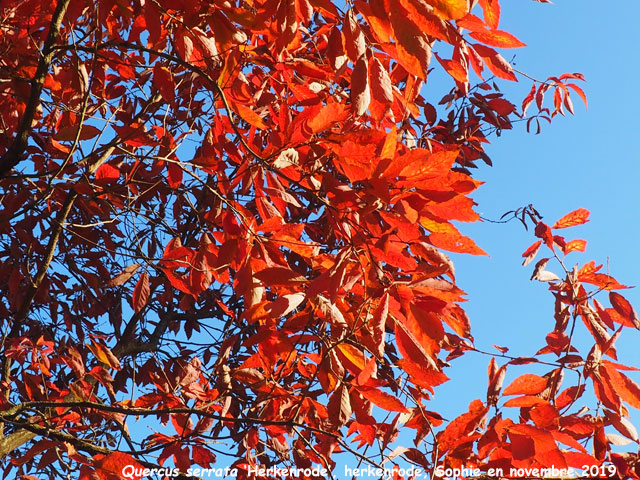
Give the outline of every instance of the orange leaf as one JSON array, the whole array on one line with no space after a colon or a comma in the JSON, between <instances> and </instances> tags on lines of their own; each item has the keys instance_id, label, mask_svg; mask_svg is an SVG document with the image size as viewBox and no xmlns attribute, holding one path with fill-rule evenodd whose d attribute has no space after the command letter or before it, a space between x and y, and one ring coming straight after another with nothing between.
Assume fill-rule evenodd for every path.
<instances>
[{"instance_id":1,"label":"orange leaf","mask_svg":"<svg viewBox=\"0 0 640 480\"><path fill-rule=\"evenodd\" d=\"M395 411L403 413L408 413L409 411L399 399L390 394L374 388L356 387L363 397L370 401L377 406L388 411Z\"/></svg>"},{"instance_id":2,"label":"orange leaf","mask_svg":"<svg viewBox=\"0 0 640 480\"><path fill-rule=\"evenodd\" d=\"M508 387L506 387L503 393L505 395L534 395L543 391L547 386L547 379L533 374L525 374L515 379Z\"/></svg>"},{"instance_id":3,"label":"orange leaf","mask_svg":"<svg viewBox=\"0 0 640 480\"><path fill-rule=\"evenodd\" d=\"M499 24L500 16L500 6L498 0L480 0L480 4L483 10L484 19L489 26L493 29L497 29Z\"/></svg>"},{"instance_id":4,"label":"orange leaf","mask_svg":"<svg viewBox=\"0 0 640 480\"><path fill-rule=\"evenodd\" d=\"M54 136L55 140L60 141L74 141L78 132L78 125L70 125L60 129ZM94 126L85 124L82 127L78 137L79 140L87 140L96 137L101 131Z\"/></svg>"},{"instance_id":5,"label":"orange leaf","mask_svg":"<svg viewBox=\"0 0 640 480\"><path fill-rule=\"evenodd\" d=\"M524 43L508 32L497 30L488 30L481 32L471 32L470 36L476 40L488 45L500 48L518 48L526 46Z\"/></svg>"},{"instance_id":6,"label":"orange leaf","mask_svg":"<svg viewBox=\"0 0 640 480\"><path fill-rule=\"evenodd\" d=\"M552 228L557 229L566 228L577 225L583 224L588 222L589 211L583 208L580 208L564 216L555 223Z\"/></svg>"},{"instance_id":7,"label":"orange leaf","mask_svg":"<svg viewBox=\"0 0 640 480\"><path fill-rule=\"evenodd\" d=\"M620 396L620 398L628 403L635 408L640 409L640 387L631 379L617 370L614 365L606 361L603 362L604 369L608 375L609 380L616 393ZM599 370L602 374L602 369Z\"/></svg>"},{"instance_id":8,"label":"orange leaf","mask_svg":"<svg viewBox=\"0 0 640 480\"><path fill-rule=\"evenodd\" d=\"M449 172L459 154L459 150L457 149L432 153L425 149L416 148L407 153L394 161L384 174L388 178L393 178L396 176L404 177L412 181L419 180L426 177L431 177L445 175Z\"/></svg>"},{"instance_id":9,"label":"orange leaf","mask_svg":"<svg viewBox=\"0 0 640 480\"><path fill-rule=\"evenodd\" d=\"M253 126L260 129L267 129L267 126L259 115L249 108L243 105L236 103L232 103L233 108L240 117L248 123Z\"/></svg>"},{"instance_id":10,"label":"orange leaf","mask_svg":"<svg viewBox=\"0 0 640 480\"><path fill-rule=\"evenodd\" d=\"M470 403L469 408L467 412L459 416L449 423L445 429L437 434L437 439L440 447L439 452L443 454L450 450L459 440L475 429L485 416L489 409L485 406L481 400L476 399Z\"/></svg>"},{"instance_id":11,"label":"orange leaf","mask_svg":"<svg viewBox=\"0 0 640 480\"><path fill-rule=\"evenodd\" d=\"M330 102L323 106L316 115L309 119L308 125L314 134L325 130L334 123L344 120L347 116L347 112L345 110L344 105L334 102Z\"/></svg>"},{"instance_id":12,"label":"orange leaf","mask_svg":"<svg viewBox=\"0 0 640 480\"><path fill-rule=\"evenodd\" d=\"M434 7L437 14L445 20L455 20L461 18L467 14L468 10L468 4L467 0L427 0L427 3Z\"/></svg>"},{"instance_id":13,"label":"orange leaf","mask_svg":"<svg viewBox=\"0 0 640 480\"><path fill-rule=\"evenodd\" d=\"M526 396L518 397L510 399L504 403L504 407L531 407L535 405L548 403L543 399L537 396L524 395Z\"/></svg>"},{"instance_id":14,"label":"orange leaf","mask_svg":"<svg viewBox=\"0 0 640 480\"><path fill-rule=\"evenodd\" d=\"M459 234L439 233L431 233L428 238L430 243L435 246L451 252L460 253L466 253L474 255L488 255L484 250L477 246L475 242L470 238Z\"/></svg>"},{"instance_id":15,"label":"orange leaf","mask_svg":"<svg viewBox=\"0 0 640 480\"><path fill-rule=\"evenodd\" d=\"M424 365L420 365L412 361L402 358L396 364L405 371L409 376L411 382L429 390L433 393L433 387L442 384L450 379L441 371L426 367Z\"/></svg>"}]
</instances>

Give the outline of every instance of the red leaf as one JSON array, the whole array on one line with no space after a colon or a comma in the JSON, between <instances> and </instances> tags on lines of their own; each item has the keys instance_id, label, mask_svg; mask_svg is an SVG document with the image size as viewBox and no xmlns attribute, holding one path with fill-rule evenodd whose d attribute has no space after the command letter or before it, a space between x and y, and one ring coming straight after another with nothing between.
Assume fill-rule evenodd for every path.
<instances>
[{"instance_id":1,"label":"red leaf","mask_svg":"<svg viewBox=\"0 0 640 480\"><path fill-rule=\"evenodd\" d=\"M96 180L113 181L120 179L120 170L108 163L104 163L97 169L95 174Z\"/></svg>"},{"instance_id":2,"label":"red leaf","mask_svg":"<svg viewBox=\"0 0 640 480\"><path fill-rule=\"evenodd\" d=\"M552 232L548 225L544 224L543 222L539 222L536 226L534 232L537 237L543 239L545 243L549 248L553 249L553 245L554 241Z\"/></svg>"},{"instance_id":3,"label":"red leaf","mask_svg":"<svg viewBox=\"0 0 640 480\"><path fill-rule=\"evenodd\" d=\"M183 172L181 167L179 163L176 158L176 160L168 161L166 162L167 168L167 177L168 183L171 188L176 189L181 185L183 176Z\"/></svg>"},{"instance_id":4,"label":"red leaf","mask_svg":"<svg viewBox=\"0 0 640 480\"><path fill-rule=\"evenodd\" d=\"M388 72L377 58L374 55L369 61L369 83L371 91L371 102L370 109L376 121L380 122L390 107L393 101L393 93L392 84ZM373 105L378 102L381 106L378 112L373 111L377 109Z\"/></svg>"},{"instance_id":5,"label":"red leaf","mask_svg":"<svg viewBox=\"0 0 640 480\"><path fill-rule=\"evenodd\" d=\"M628 300L621 295L615 292L610 292L609 297L611 304L615 310L617 312L632 323L634 327L640 329L640 321L638 317L637 313L633 307L628 301Z\"/></svg>"},{"instance_id":6,"label":"red leaf","mask_svg":"<svg viewBox=\"0 0 640 480\"><path fill-rule=\"evenodd\" d=\"M143 472L144 468L130 455L120 452L114 452L105 456L101 455L96 455L92 461L93 465L97 467L96 472L101 479L107 479L111 480L117 478L122 478L123 470L126 466L130 472L128 478L134 480L139 480L144 477L138 472Z\"/></svg>"},{"instance_id":7,"label":"red leaf","mask_svg":"<svg viewBox=\"0 0 640 480\"><path fill-rule=\"evenodd\" d=\"M114 287L119 286L127 282L135 273L139 268L141 264L135 263L128 266L120 273L111 279L107 284L108 287Z\"/></svg>"},{"instance_id":8,"label":"red leaf","mask_svg":"<svg viewBox=\"0 0 640 480\"><path fill-rule=\"evenodd\" d=\"M342 33L337 27L333 27L328 37L327 54L332 68L336 71L340 70L344 66L347 61L347 57L345 54Z\"/></svg>"},{"instance_id":9,"label":"red leaf","mask_svg":"<svg viewBox=\"0 0 640 480\"><path fill-rule=\"evenodd\" d=\"M542 240L539 240L530 246L522 255L522 257L526 257L525 258L522 265L525 266L529 264L536 256L542 244Z\"/></svg>"},{"instance_id":10,"label":"red leaf","mask_svg":"<svg viewBox=\"0 0 640 480\"><path fill-rule=\"evenodd\" d=\"M481 44L476 44L472 46L475 50L483 59L490 71L495 75L500 78L513 81L517 81L517 78L514 73L512 66L498 53L494 50Z\"/></svg>"},{"instance_id":11,"label":"red leaf","mask_svg":"<svg viewBox=\"0 0 640 480\"><path fill-rule=\"evenodd\" d=\"M152 83L153 87L159 91L163 99L168 103L173 105L175 98L175 84L171 73L169 69L158 64L156 64L153 69L153 78Z\"/></svg>"},{"instance_id":12,"label":"red leaf","mask_svg":"<svg viewBox=\"0 0 640 480\"><path fill-rule=\"evenodd\" d=\"M134 289L133 294L133 306L135 311L138 312L142 310L146 305L148 301L150 295L150 291L149 278L147 272L144 272L140 277Z\"/></svg>"},{"instance_id":13,"label":"red leaf","mask_svg":"<svg viewBox=\"0 0 640 480\"><path fill-rule=\"evenodd\" d=\"M192 453L192 458L194 462L203 467L208 468L213 465L216 461L216 456L208 449L202 446L197 445L193 445L191 453Z\"/></svg>"},{"instance_id":14,"label":"red leaf","mask_svg":"<svg viewBox=\"0 0 640 480\"><path fill-rule=\"evenodd\" d=\"M586 108L588 105L587 99L586 95L582 89L578 86L574 84L566 84L567 87L573 89L580 97L583 101Z\"/></svg>"},{"instance_id":15,"label":"red leaf","mask_svg":"<svg viewBox=\"0 0 640 480\"><path fill-rule=\"evenodd\" d=\"M513 381L510 385L506 387L503 393L505 395L534 395L543 391L547 386L547 379L533 374L524 374Z\"/></svg>"},{"instance_id":16,"label":"red leaf","mask_svg":"<svg viewBox=\"0 0 640 480\"><path fill-rule=\"evenodd\" d=\"M457 81L461 83L468 83L468 72L466 68L460 63L454 60L441 59L437 53L435 55L437 60L443 67L447 72L450 75Z\"/></svg>"},{"instance_id":17,"label":"red leaf","mask_svg":"<svg viewBox=\"0 0 640 480\"><path fill-rule=\"evenodd\" d=\"M525 98L522 103L522 114L521 114L523 118L526 116L526 112L528 108L533 101L535 97L536 91L536 87L535 83L534 83L529 93Z\"/></svg>"},{"instance_id":18,"label":"red leaf","mask_svg":"<svg viewBox=\"0 0 640 480\"><path fill-rule=\"evenodd\" d=\"M343 24L344 45L347 55L354 64L358 61L365 52L366 48L366 44L364 36L352 9L347 11Z\"/></svg>"},{"instance_id":19,"label":"red leaf","mask_svg":"<svg viewBox=\"0 0 640 480\"><path fill-rule=\"evenodd\" d=\"M349 393L349 389L344 385L343 385L333 392L327 405L327 410L329 414L332 424L336 428L340 428L348 423L351 417L352 410Z\"/></svg>"},{"instance_id":20,"label":"red leaf","mask_svg":"<svg viewBox=\"0 0 640 480\"><path fill-rule=\"evenodd\" d=\"M557 229L566 228L582 224L588 222L589 211L583 208L580 208L564 216L555 223L552 228Z\"/></svg>"},{"instance_id":21,"label":"red leaf","mask_svg":"<svg viewBox=\"0 0 640 480\"><path fill-rule=\"evenodd\" d=\"M489 101L488 104L490 108L500 115L505 117L511 114L516 111L516 106L512 103L502 98L496 98Z\"/></svg>"}]
</instances>

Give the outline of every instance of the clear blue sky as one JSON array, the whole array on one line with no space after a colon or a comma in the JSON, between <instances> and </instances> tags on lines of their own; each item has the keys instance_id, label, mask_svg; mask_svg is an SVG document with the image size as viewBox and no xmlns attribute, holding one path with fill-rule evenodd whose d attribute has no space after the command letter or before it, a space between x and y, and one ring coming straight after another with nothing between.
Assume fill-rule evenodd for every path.
<instances>
[{"instance_id":1,"label":"clear blue sky","mask_svg":"<svg viewBox=\"0 0 640 480\"><path fill-rule=\"evenodd\" d=\"M574 102L576 115L554 119L553 125L544 125L541 135L527 134L521 125L493 140L488 149L494 163L494 168L482 167L475 177L486 182L473 196L478 204L477 211L486 217L498 219L504 212L532 203L550 224L573 209L584 207L591 211L591 221L586 225L565 230L567 238L582 238L588 241L586 253L570 253L567 265L583 264L592 259L609 266L611 274L623 284L640 286L640 154L638 76L640 72L640 55L634 33L640 16L640 2L619 2L607 4L593 0L574 1L558 0L552 5L523 0L503 0L501 26L527 44L526 48L515 50L517 68L539 79L567 72L582 72L588 81L583 85L589 100L588 111L577 98ZM492 350L493 343L511 347L510 355L531 355L544 344L544 336L553 329L553 298L543 283L529 281L532 266L521 268L521 254L535 239L518 221L503 225L486 223L461 225L461 229L490 254L490 258L455 256L458 283L468 294L469 301L465 306L472 322L477 347ZM486 367L489 359L474 353L456 360L448 374L453 380L437 389L433 407L442 407L449 418L463 412L471 399L484 397L486 390ZM620 360L640 366L640 332L626 330L618 345ZM524 79L520 84L504 89L508 99L522 101L532 83ZM640 289L621 291L640 310ZM518 367L512 374L525 372L528 367ZM596 298L607 304L607 293ZM640 384L640 375L631 375Z\"/></svg>"}]
</instances>

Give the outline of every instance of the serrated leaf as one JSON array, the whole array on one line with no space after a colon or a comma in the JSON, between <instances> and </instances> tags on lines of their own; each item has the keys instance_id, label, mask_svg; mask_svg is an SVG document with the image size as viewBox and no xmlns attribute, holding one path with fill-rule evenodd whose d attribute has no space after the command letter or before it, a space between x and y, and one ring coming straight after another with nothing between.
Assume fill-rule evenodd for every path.
<instances>
[{"instance_id":1,"label":"serrated leaf","mask_svg":"<svg viewBox=\"0 0 640 480\"><path fill-rule=\"evenodd\" d=\"M121 272L110 280L107 284L108 287L112 287L119 286L127 282L135 273L139 268L141 264L135 263L128 266Z\"/></svg>"},{"instance_id":2,"label":"serrated leaf","mask_svg":"<svg viewBox=\"0 0 640 480\"><path fill-rule=\"evenodd\" d=\"M377 406L385 410L391 411L395 411L403 413L408 413L409 411L399 399L388 393L382 391L376 388L357 387L358 391L362 394L362 396Z\"/></svg>"},{"instance_id":3,"label":"serrated leaf","mask_svg":"<svg viewBox=\"0 0 640 480\"><path fill-rule=\"evenodd\" d=\"M135 311L138 312L144 308L148 302L150 294L150 290L149 279L147 272L143 272L138 281L134 289L133 294L133 306Z\"/></svg>"},{"instance_id":4,"label":"serrated leaf","mask_svg":"<svg viewBox=\"0 0 640 480\"><path fill-rule=\"evenodd\" d=\"M534 395L542 392L547 387L548 379L532 374L524 374L517 378L506 387L502 395Z\"/></svg>"},{"instance_id":5,"label":"serrated leaf","mask_svg":"<svg viewBox=\"0 0 640 480\"><path fill-rule=\"evenodd\" d=\"M566 228L582 224L588 222L589 211L583 208L577 209L564 216L555 223L552 228L555 229L559 229Z\"/></svg>"},{"instance_id":6,"label":"serrated leaf","mask_svg":"<svg viewBox=\"0 0 640 480\"><path fill-rule=\"evenodd\" d=\"M476 40L488 45L500 48L518 48L526 46L524 43L508 32L497 30L486 30L488 31L476 32L471 32L470 36Z\"/></svg>"},{"instance_id":7,"label":"serrated leaf","mask_svg":"<svg viewBox=\"0 0 640 480\"><path fill-rule=\"evenodd\" d=\"M522 257L525 257L523 262L522 265L525 266L529 264L536 256L542 244L542 240L539 240L530 246L522 255Z\"/></svg>"},{"instance_id":8,"label":"serrated leaf","mask_svg":"<svg viewBox=\"0 0 640 480\"><path fill-rule=\"evenodd\" d=\"M369 86L368 69L366 55L363 54L357 61L355 64L351 80L351 98L352 108L354 115L359 116L363 115L369 106L371 98Z\"/></svg>"}]
</instances>

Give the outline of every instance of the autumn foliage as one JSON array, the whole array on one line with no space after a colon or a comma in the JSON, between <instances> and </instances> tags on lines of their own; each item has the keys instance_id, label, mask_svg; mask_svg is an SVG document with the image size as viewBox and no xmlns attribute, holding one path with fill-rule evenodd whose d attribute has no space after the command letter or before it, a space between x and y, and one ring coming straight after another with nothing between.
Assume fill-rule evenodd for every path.
<instances>
[{"instance_id":1,"label":"autumn foliage","mask_svg":"<svg viewBox=\"0 0 640 480\"><path fill-rule=\"evenodd\" d=\"M449 252L482 255L484 250L460 231L458 222L479 221L470 195L481 183L471 172L491 161L484 148L492 134L511 128L516 119L535 131L557 114L573 113L573 98L585 99L579 74L565 74L534 81L522 104L504 99L496 84L522 78L505 57L505 50L525 45L501 26L499 0L356 0L346 3L327 0L6 0L0 5L0 324L1 340L0 463L5 478L119 479L123 468L178 468L183 479L191 467L233 466L239 478L254 478L256 467L334 468L337 462L376 466L415 465L432 475L437 467L508 468L613 466L617 478L640 478L637 452L622 453L616 444L639 441L627 408L640 408L640 389L616 358L616 339L640 323L620 284L593 261L572 266L587 242L562 235L589 219L587 210L576 210L549 226L531 206L510 212L529 227L536 241L523 255L525 265L537 259L531 279L548 283L555 307L555 324L535 356L478 355ZM429 405L439 385L449 380L445 366L465 353L488 359L488 389L459 416L448 421ZM424 96L423 85L432 76L448 80L452 88L436 98ZM578 345L573 332L586 329L594 342ZM512 368L521 376L503 386Z\"/></svg>"}]
</instances>

